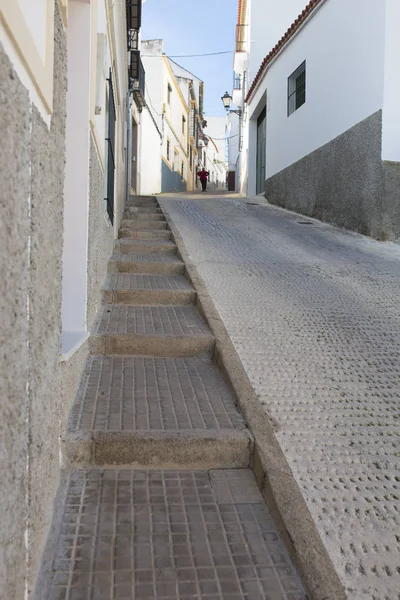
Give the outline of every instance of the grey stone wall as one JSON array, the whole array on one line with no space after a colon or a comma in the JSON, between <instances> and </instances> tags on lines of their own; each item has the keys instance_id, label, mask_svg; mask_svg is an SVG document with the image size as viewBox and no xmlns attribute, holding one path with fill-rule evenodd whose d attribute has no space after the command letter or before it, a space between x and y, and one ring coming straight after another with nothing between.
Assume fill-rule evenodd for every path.
<instances>
[{"instance_id":1,"label":"grey stone wall","mask_svg":"<svg viewBox=\"0 0 400 600\"><path fill-rule=\"evenodd\" d=\"M91 133L90 141L89 192L88 259L88 305L87 309L88 327L90 329L97 311L101 303L101 287L105 279L107 270L107 262L112 253L114 241L112 226L107 223L106 218L106 212L104 206L104 176L93 138Z\"/></svg>"},{"instance_id":2,"label":"grey stone wall","mask_svg":"<svg viewBox=\"0 0 400 600\"><path fill-rule=\"evenodd\" d=\"M388 166L384 168L381 158L382 126L382 112L378 111L338 137L272 177L265 182L265 195L270 203L352 230L380 239L392 239L399 230L399 221L400 200L395 191L396 184L399 180L399 170ZM385 211L383 209L385 193L387 197Z\"/></svg>"},{"instance_id":3,"label":"grey stone wall","mask_svg":"<svg viewBox=\"0 0 400 600\"><path fill-rule=\"evenodd\" d=\"M28 251L28 240L30 227L28 205L30 183L29 174L30 148L30 110L28 94L18 79L6 55L0 45L0 129L2 136L0 147L0 361L0 504L2 517L0 521L0 598L23 598L25 583L23 573L26 556L24 545L24 534L27 523L27 508L26 497L28 486L26 475L26 458L28 450L28 395L27 391L28 373L28 331L27 304L29 284Z\"/></svg>"},{"instance_id":4,"label":"grey stone wall","mask_svg":"<svg viewBox=\"0 0 400 600\"><path fill-rule=\"evenodd\" d=\"M382 208L382 239L398 239L400 236L400 162L385 162L383 163L384 183L383 199Z\"/></svg>"},{"instance_id":5,"label":"grey stone wall","mask_svg":"<svg viewBox=\"0 0 400 600\"><path fill-rule=\"evenodd\" d=\"M0 465L2 476L0 503L2 514L8 517L0 519L0 597L15 600L23 598L26 584L30 593L33 588L52 513L53 499L59 483L59 436L60 394L61 268L63 229L63 195L65 147L66 75L66 36L63 28L58 2L55 2L54 108L49 129L34 106L30 104L27 92L19 80L5 52L0 48L0 126L2 133L0 156L1 215L0 256L0 277L2 318L0 322ZM25 548L24 538L27 533L28 553Z\"/></svg>"}]
</instances>

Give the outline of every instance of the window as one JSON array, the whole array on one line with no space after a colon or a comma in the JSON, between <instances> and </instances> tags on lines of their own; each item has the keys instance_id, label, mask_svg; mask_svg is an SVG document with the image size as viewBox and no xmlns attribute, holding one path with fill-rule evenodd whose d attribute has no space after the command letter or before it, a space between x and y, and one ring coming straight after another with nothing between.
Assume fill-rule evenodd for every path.
<instances>
[{"instance_id":1,"label":"window","mask_svg":"<svg viewBox=\"0 0 400 600\"><path fill-rule=\"evenodd\" d=\"M167 100L168 104L171 104L171 99L172 87L168 82L167 93Z\"/></svg>"},{"instance_id":2,"label":"window","mask_svg":"<svg viewBox=\"0 0 400 600\"><path fill-rule=\"evenodd\" d=\"M184 136L185 132L185 126L186 120L185 116L182 115L182 133Z\"/></svg>"},{"instance_id":3,"label":"window","mask_svg":"<svg viewBox=\"0 0 400 600\"><path fill-rule=\"evenodd\" d=\"M184 179L184 162L182 162L181 165L181 178L183 182Z\"/></svg>"},{"instance_id":4,"label":"window","mask_svg":"<svg viewBox=\"0 0 400 600\"><path fill-rule=\"evenodd\" d=\"M304 61L292 74L288 79L288 117L292 114L306 102L306 62Z\"/></svg>"},{"instance_id":5,"label":"window","mask_svg":"<svg viewBox=\"0 0 400 600\"><path fill-rule=\"evenodd\" d=\"M166 155L168 161L170 161L170 142L171 141L167 140L167 144Z\"/></svg>"}]
</instances>

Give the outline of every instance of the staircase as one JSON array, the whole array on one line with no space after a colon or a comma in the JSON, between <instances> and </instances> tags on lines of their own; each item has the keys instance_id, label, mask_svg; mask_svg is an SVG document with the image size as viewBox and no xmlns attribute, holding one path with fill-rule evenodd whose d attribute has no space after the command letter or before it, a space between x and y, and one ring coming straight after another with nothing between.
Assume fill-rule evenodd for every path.
<instances>
[{"instance_id":1,"label":"staircase","mask_svg":"<svg viewBox=\"0 0 400 600\"><path fill-rule=\"evenodd\" d=\"M180 599L231 600L292 599L305 597L292 569L250 469L253 441L236 404L235 396L213 360L215 340L196 303L196 293L188 277L163 214L155 198L135 197L127 203L114 253L110 260L107 279L102 290L103 302L90 338L90 352L64 440L64 455L69 466L59 496L59 512L45 553L43 570L36 597L47 600L171 600Z\"/></svg>"}]
</instances>

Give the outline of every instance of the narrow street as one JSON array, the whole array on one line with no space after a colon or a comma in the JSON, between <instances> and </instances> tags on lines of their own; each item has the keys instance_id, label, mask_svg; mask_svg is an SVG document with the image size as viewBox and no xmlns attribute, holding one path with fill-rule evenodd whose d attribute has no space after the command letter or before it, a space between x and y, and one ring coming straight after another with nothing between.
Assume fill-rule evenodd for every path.
<instances>
[{"instance_id":1,"label":"narrow street","mask_svg":"<svg viewBox=\"0 0 400 600\"><path fill-rule=\"evenodd\" d=\"M272 424L282 454L290 468L286 491L299 487L311 517L350 599L394 600L399 597L400 582L399 561L399 466L400 314L400 245L385 244L267 205L256 206L234 196L168 195L160 196L160 203L182 238L190 261L196 269L210 296L242 363L260 403ZM255 423L248 422L259 445L271 443Z\"/></svg>"}]
</instances>

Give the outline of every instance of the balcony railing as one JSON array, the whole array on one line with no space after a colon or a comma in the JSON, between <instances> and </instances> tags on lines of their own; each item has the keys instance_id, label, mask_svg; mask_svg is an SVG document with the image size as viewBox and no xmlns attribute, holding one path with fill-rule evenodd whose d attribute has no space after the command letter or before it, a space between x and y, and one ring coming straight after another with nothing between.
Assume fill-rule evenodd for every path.
<instances>
[{"instance_id":1,"label":"balcony railing","mask_svg":"<svg viewBox=\"0 0 400 600\"><path fill-rule=\"evenodd\" d=\"M130 80L131 86L131 90L136 104L140 111L146 105L145 96L145 71L141 60L139 57L138 72L138 76Z\"/></svg>"},{"instance_id":2,"label":"balcony railing","mask_svg":"<svg viewBox=\"0 0 400 600\"><path fill-rule=\"evenodd\" d=\"M134 36L132 32L140 30L141 26L142 14L142 0L126 0L126 8L127 28L128 50L135 50L139 49L131 46L135 44ZM138 39L136 34L136 43Z\"/></svg>"}]
</instances>

